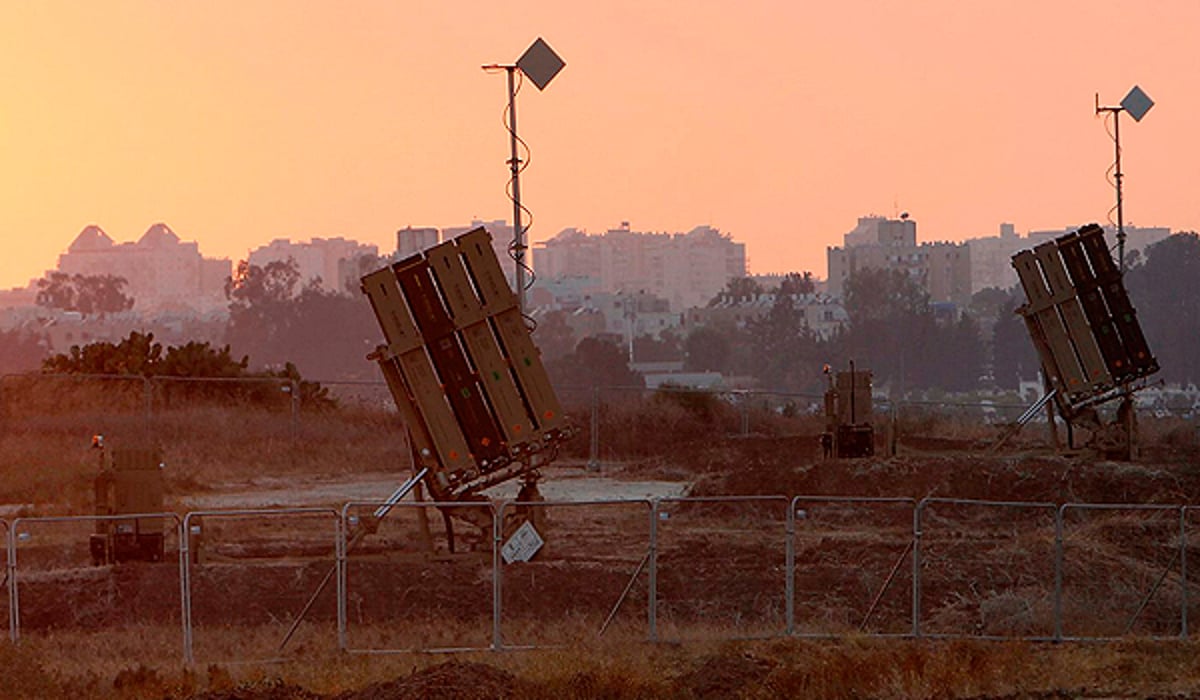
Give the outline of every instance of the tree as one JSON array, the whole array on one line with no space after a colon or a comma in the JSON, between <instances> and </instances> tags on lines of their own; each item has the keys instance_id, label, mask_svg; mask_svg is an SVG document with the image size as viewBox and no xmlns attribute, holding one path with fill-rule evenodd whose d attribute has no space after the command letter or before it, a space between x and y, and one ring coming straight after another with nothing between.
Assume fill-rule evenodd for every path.
<instances>
[{"instance_id":1,"label":"tree","mask_svg":"<svg viewBox=\"0 0 1200 700\"><path fill-rule=\"evenodd\" d=\"M648 335L638 335L633 340L633 356L637 362L670 362L679 360L682 354L679 339L669 332L663 332L658 339Z\"/></svg>"},{"instance_id":2,"label":"tree","mask_svg":"<svg viewBox=\"0 0 1200 700\"><path fill-rule=\"evenodd\" d=\"M997 308L995 321L992 327L992 374L997 386L1002 389L1017 391L1021 380L1036 378L1040 368L1040 362L1024 321L1015 311L1019 299L1011 294L1009 300Z\"/></svg>"},{"instance_id":3,"label":"tree","mask_svg":"<svg viewBox=\"0 0 1200 700\"><path fill-rule=\"evenodd\" d=\"M57 354L43 361L43 371L50 373L74 374L153 375L162 357L163 346L155 341L152 333L145 334L134 331L126 338L115 344L108 342L97 342L82 346L76 345L71 347L68 354Z\"/></svg>"},{"instance_id":4,"label":"tree","mask_svg":"<svg viewBox=\"0 0 1200 700\"><path fill-rule=\"evenodd\" d=\"M383 339L370 305L364 298L326 291L314 286L307 286L292 303L283 305L281 313L286 314L286 322L280 323L277 333L264 350L276 365L291 363L308 375L329 379L375 377L379 374L375 364L367 361L366 357Z\"/></svg>"},{"instance_id":5,"label":"tree","mask_svg":"<svg viewBox=\"0 0 1200 700\"><path fill-rule=\"evenodd\" d=\"M244 401L271 407L281 407L288 402L280 402L280 386L298 388L300 399L307 409L331 408L337 403L319 383L303 380L298 369L292 363L285 363L281 370L256 373L248 371L249 357L235 360L228 345L216 350L206 342L190 342L183 346L165 348L154 340L153 333L132 332L119 343L99 342L83 346L73 346L68 354L57 354L43 361L43 372L59 374L106 374L203 379L243 379L260 381L196 383L167 383L166 400L181 396L191 400L198 398L227 401ZM262 378L284 380L279 382L261 382Z\"/></svg>"},{"instance_id":6,"label":"tree","mask_svg":"<svg viewBox=\"0 0 1200 700\"><path fill-rule=\"evenodd\" d=\"M923 288L908 275L899 270L864 268L856 271L847 281L845 287L845 307L852 326L862 325L875 321L900 320L929 313L929 297Z\"/></svg>"},{"instance_id":7,"label":"tree","mask_svg":"<svg viewBox=\"0 0 1200 700\"><path fill-rule=\"evenodd\" d=\"M181 377L231 378L245 375L248 363L248 356L237 360L232 356L230 346L226 345L219 349L214 348L207 342L191 341L184 345L168 347L156 369L156 374Z\"/></svg>"},{"instance_id":8,"label":"tree","mask_svg":"<svg viewBox=\"0 0 1200 700\"><path fill-rule=\"evenodd\" d=\"M45 336L24 328L15 328L8 330L0 330L0 374L17 373L38 369L44 358L47 350Z\"/></svg>"},{"instance_id":9,"label":"tree","mask_svg":"<svg viewBox=\"0 0 1200 700\"><path fill-rule=\"evenodd\" d=\"M711 371L728 372L730 367L731 349L730 329L722 330L710 325L693 329L688 335L684 344L684 367L686 371L697 372Z\"/></svg>"},{"instance_id":10,"label":"tree","mask_svg":"<svg viewBox=\"0 0 1200 700\"><path fill-rule=\"evenodd\" d=\"M1002 308L1007 307L1011 310L1014 298L1015 288L1006 290L995 287L989 287L980 290L972 295L968 309L976 318L989 320L998 319Z\"/></svg>"},{"instance_id":11,"label":"tree","mask_svg":"<svg viewBox=\"0 0 1200 700\"><path fill-rule=\"evenodd\" d=\"M923 364L929 369L925 381L927 385L941 388L948 391L965 392L975 389L983 372L985 352L978 324L971 315L964 313L954 323L938 324L936 332L938 340L930 349L930 361Z\"/></svg>"},{"instance_id":12,"label":"tree","mask_svg":"<svg viewBox=\"0 0 1200 700\"><path fill-rule=\"evenodd\" d=\"M227 280L225 291L228 299L230 316L226 330L226 341L239 352L254 356L264 363L281 364L287 360L287 352L281 352L276 341L286 334L294 315L291 307L300 278L298 265L293 259L285 261L273 261L262 267L240 260L233 277Z\"/></svg>"},{"instance_id":13,"label":"tree","mask_svg":"<svg viewBox=\"0 0 1200 700\"><path fill-rule=\"evenodd\" d=\"M815 283L811 272L800 273L791 272L786 274L781 281L776 292L781 295L801 295L814 293L815 289Z\"/></svg>"},{"instance_id":14,"label":"tree","mask_svg":"<svg viewBox=\"0 0 1200 700\"><path fill-rule=\"evenodd\" d=\"M1200 383L1200 356L1195 347L1200 334L1200 296L1197 292L1197 282L1200 278L1200 237L1193 231L1173 235L1147 248L1145 262L1127 270L1126 285L1151 350L1159 362L1163 379L1170 382Z\"/></svg>"},{"instance_id":15,"label":"tree","mask_svg":"<svg viewBox=\"0 0 1200 700\"><path fill-rule=\"evenodd\" d=\"M135 300L124 294L123 288L128 284L126 279L112 275L70 275L56 271L37 281L38 290L35 302L40 306L78 312L87 315L93 314L114 313L131 309Z\"/></svg>"},{"instance_id":16,"label":"tree","mask_svg":"<svg viewBox=\"0 0 1200 700\"><path fill-rule=\"evenodd\" d=\"M262 267L240 262L236 274L226 285L230 314L224 339L238 352L256 358L263 366L282 368L290 362L306 374L327 379L350 379L374 376L373 365L364 358L383 340L369 304L360 298L323 289L316 279L301 288L299 269L294 260L274 261Z\"/></svg>"},{"instance_id":17,"label":"tree","mask_svg":"<svg viewBox=\"0 0 1200 700\"><path fill-rule=\"evenodd\" d=\"M849 319L849 329L837 338L839 352L832 356L845 360L855 359L859 367L872 370L878 383L891 382L895 391L902 395L908 388L923 384L922 374L936 326L928 302L928 294L906 274L897 270L865 268L858 270L847 280L844 303Z\"/></svg>"},{"instance_id":18,"label":"tree","mask_svg":"<svg viewBox=\"0 0 1200 700\"><path fill-rule=\"evenodd\" d=\"M819 361L815 357L818 338L805 324L802 312L796 307L795 298L792 294L777 294L768 313L762 318L751 320L747 325L747 332L757 353L757 360L752 373L765 388L780 390L800 390L818 375L812 371L812 364Z\"/></svg>"},{"instance_id":19,"label":"tree","mask_svg":"<svg viewBox=\"0 0 1200 700\"><path fill-rule=\"evenodd\" d=\"M762 285L751 277L735 277L728 280L724 289L708 302L708 306L713 307L724 301L735 302L752 299L765 292Z\"/></svg>"},{"instance_id":20,"label":"tree","mask_svg":"<svg viewBox=\"0 0 1200 700\"><path fill-rule=\"evenodd\" d=\"M572 351L576 343L573 331L567 322L567 312L560 310L553 310L541 317L533 334L533 338L542 356L544 362L553 361L566 355Z\"/></svg>"},{"instance_id":21,"label":"tree","mask_svg":"<svg viewBox=\"0 0 1200 700\"><path fill-rule=\"evenodd\" d=\"M626 355L615 343L594 337L588 337L581 340L573 352L546 365L554 385L561 387L585 388L619 386L626 387L644 387L644 379L640 374L629 368Z\"/></svg>"}]
</instances>

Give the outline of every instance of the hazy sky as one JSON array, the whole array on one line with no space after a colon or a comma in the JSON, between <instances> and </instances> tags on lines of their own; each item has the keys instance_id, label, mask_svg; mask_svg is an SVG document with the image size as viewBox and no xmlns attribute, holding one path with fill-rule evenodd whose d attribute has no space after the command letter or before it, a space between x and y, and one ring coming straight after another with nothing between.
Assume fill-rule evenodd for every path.
<instances>
[{"instance_id":1,"label":"hazy sky","mask_svg":"<svg viewBox=\"0 0 1200 700\"><path fill-rule=\"evenodd\" d=\"M137 239L152 223L163 221L209 256L239 257L274 238L350 237L393 250L395 229L408 225L441 227L512 216L504 191L508 142L503 126L505 77L480 70L481 64L513 61L540 35L568 62L544 93L527 83L518 100L519 131L533 150L522 184L525 202L535 215L531 239L544 240L568 225L599 233L628 219L635 230L674 232L710 223L747 244L752 272L811 270L824 277L826 252L863 214L911 212L923 241L993 235L1004 220L1023 231L1105 220L1114 197L1104 174L1114 153L1102 119L1093 116L1094 93L1114 105L1137 83L1158 103L1141 124L1122 116L1127 223L1200 230L1200 1L1053 0L759 1L456 2L251 0L61 2L7 2L0 25L0 252L0 287L19 285L43 273L84 226L95 222L119 242Z\"/></svg>"}]
</instances>

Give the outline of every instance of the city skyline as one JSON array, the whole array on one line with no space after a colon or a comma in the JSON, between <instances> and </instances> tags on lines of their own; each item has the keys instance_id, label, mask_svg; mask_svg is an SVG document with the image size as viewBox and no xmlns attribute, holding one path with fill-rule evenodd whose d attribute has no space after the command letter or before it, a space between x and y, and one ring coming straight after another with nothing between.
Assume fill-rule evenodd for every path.
<instances>
[{"instance_id":1,"label":"city skyline","mask_svg":"<svg viewBox=\"0 0 1200 700\"><path fill-rule=\"evenodd\" d=\"M0 227L6 242L0 288L20 286L44 273L80 229L93 222L124 241L162 220L214 257L244 258L249 249L270 239L344 236L389 249L397 228L508 218L504 78L481 71L482 64L513 61L536 36L543 36L568 64L544 93L526 86L518 101L519 132L534 150L521 190L534 216L531 241L543 241L572 226L599 233L629 220L637 231L680 231L706 223L747 244L751 272L825 271L824 255L862 215L908 213L921 223L922 240L953 240L992 235L1006 221L1024 232L1106 220L1114 195L1105 177L1114 149L1092 101L1115 105L1135 83L1159 103L1141 124L1122 117L1127 223L1200 230L1200 213L1187 195L1200 170L1200 137L1190 122L1200 102L1193 80L1200 67L1188 35L1200 22L1200 6L1193 2L1010 3L994 7L951 2L870 2L841 7L764 2L676 5L620 2L582 9L535 1L512 9L473 2L466 6L314 3L282 11L271 3L213 2L200 7L127 0L96 6L51 2L11 7L0 56L13 69L0 76L0 147L7 156L0 172Z\"/></svg>"}]
</instances>

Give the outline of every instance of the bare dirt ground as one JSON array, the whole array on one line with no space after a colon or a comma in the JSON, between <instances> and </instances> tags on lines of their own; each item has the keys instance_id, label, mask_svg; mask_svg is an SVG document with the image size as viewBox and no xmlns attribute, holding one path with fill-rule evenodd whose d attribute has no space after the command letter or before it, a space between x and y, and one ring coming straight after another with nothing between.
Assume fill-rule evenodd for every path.
<instances>
[{"instance_id":1,"label":"bare dirt ground","mask_svg":"<svg viewBox=\"0 0 1200 700\"><path fill-rule=\"evenodd\" d=\"M393 472L379 472L356 475L353 481L333 480L309 475L291 478L263 477L246 482L218 484L206 492L179 496L176 502L184 510L314 506L340 506L347 502L375 503L386 499L404 480L405 474ZM636 478L621 479L585 471L581 464L566 466L553 466L544 470L540 490L544 498L551 501L620 500L682 495L688 485L686 481ZM509 482L491 488L486 492L489 497L500 499L515 499L518 488L517 483Z\"/></svg>"}]
</instances>

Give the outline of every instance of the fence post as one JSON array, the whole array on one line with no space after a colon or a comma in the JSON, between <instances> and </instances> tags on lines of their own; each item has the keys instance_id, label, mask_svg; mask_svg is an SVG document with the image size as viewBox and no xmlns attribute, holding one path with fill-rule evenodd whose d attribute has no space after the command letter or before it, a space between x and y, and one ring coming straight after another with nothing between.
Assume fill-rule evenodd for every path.
<instances>
[{"instance_id":1,"label":"fence post","mask_svg":"<svg viewBox=\"0 0 1200 700\"><path fill-rule=\"evenodd\" d=\"M587 465L588 470L593 471L598 471L600 467L599 454L599 386L593 386L592 390L590 420L590 427L589 458Z\"/></svg>"},{"instance_id":2,"label":"fence post","mask_svg":"<svg viewBox=\"0 0 1200 700\"><path fill-rule=\"evenodd\" d=\"M1181 638L1185 640L1189 639L1188 608L1188 585L1186 552L1187 548L1187 516L1188 506L1182 506L1180 512L1180 564L1181 586Z\"/></svg>"},{"instance_id":3,"label":"fence post","mask_svg":"<svg viewBox=\"0 0 1200 700\"><path fill-rule=\"evenodd\" d=\"M16 596L15 530L15 529L5 522L5 540L4 544L6 549L6 584L9 590L9 627L10 641L15 644L18 639L17 624L17 610L15 606Z\"/></svg>"},{"instance_id":4,"label":"fence post","mask_svg":"<svg viewBox=\"0 0 1200 700\"><path fill-rule=\"evenodd\" d=\"M181 598L181 618L183 630L184 663L190 665L194 663L191 606L191 583L190 579L191 563L190 547L191 513L186 513L182 522L180 534Z\"/></svg>"},{"instance_id":5,"label":"fence post","mask_svg":"<svg viewBox=\"0 0 1200 700\"><path fill-rule=\"evenodd\" d=\"M297 440L299 435L299 429L298 422L299 418L300 398L299 384L297 380L293 379L289 383L290 395L291 427L291 436L294 444Z\"/></svg>"},{"instance_id":6,"label":"fence post","mask_svg":"<svg viewBox=\"0 0 1200 700\"><path fill-rule=\"evenodd\" d=\"M786 569L785 578L786 599L785 603L786 619L786 634L791 637L794 633L794 619L795 613L794 608L795 586L795 543L796 529L795 518L798 502L795 496L789 503L786 524L787 535L786 539L785 562Z\"/></svg>"},{"instance_id":7,"label":"fence post","mask_svg":"<svg viewBox=\"0 0 1200 700\"><path fill-rule=\"evenodd\" d=\"M348 532L347 521L347 509L350 504L345 504L341 511L341 516L337 523L337 533L335 542L337 574L337 584L336 588L337 600L337 625L338 647L343 654L347 649L347 536Z\"/></svg>"},{"instance_id":8,"label":"fence post","mask_svg":"<svg viewBox=\"0 0 1200 700\"><path fill-rule=\"evenodd\" d=\"M20 622L19 589L17 581L18 572L17 559L17 549L18 531L21 518L17 517L10 525L10 530L8 536L9 543L8 558L8 578L10 605L10 634L12 643L17 644L20 640Z\"/></svg>"},{"instance_id":9,"label":"fence post","mask_svg":"<svg viewBox=\"0 0 1200 700\"><path fill-rule=\"evenodd\" d=\"M912 635L915 639L920 637L921 581L920 566L921 562L920 545L922 535L921 528L921 515L927 500L923 499L914 507L913 516L913 530L912 534L913 548L912 605Z\"/></svg>"},{"instance_id":10,"label":"fence post","mask_svg":"<svg viewBox=\"0 0 1200 700\"><path fill-rule=\"evenodd\" d=\"M1054 642L1061 642L1063 637L1062 598L1064 555L1064 527L1063 523L1064 512L1068 504L1064 504L1057 509L1055 528L1055 577L1054 600Z\"/></svg>"},{"instance_id":11,"label":"fence post","mask_svg":"<svg viewBox=\"0 0 1200 700\"><path fill-rule=\"evenodd\" d=\"M502 560L501 556L502 540L502 526L504 515L504 511L507 501L501 501L499 508L492 508L493 522L492 567L493 591L493 636L492 647L493 651L499 651L503 648L502 631Z\"/></svg>"},{"instance_id":12,"label":"fence post","mask_svg":"<svg viewBox=\"0 0 1200 700\"><path fill-rule=\"evenodd\" d=\"M891 403L890 419L891 427L889 438L889 456L896 456L898 444L898 424L899 400Z\"/></svg>"},{"instance_id":13,"label":"fence post","mask_svg":"<svg viewBox=\"0 0 1200 700\"><path fill-rule=\"evenodd\" d=\"M648 614L649 636L651 642L658 642L657 619L657 557L659 509L660 502L659 498L653 498L650 516L649 566L648 573Z\"/></svg>"}]
</instances>

